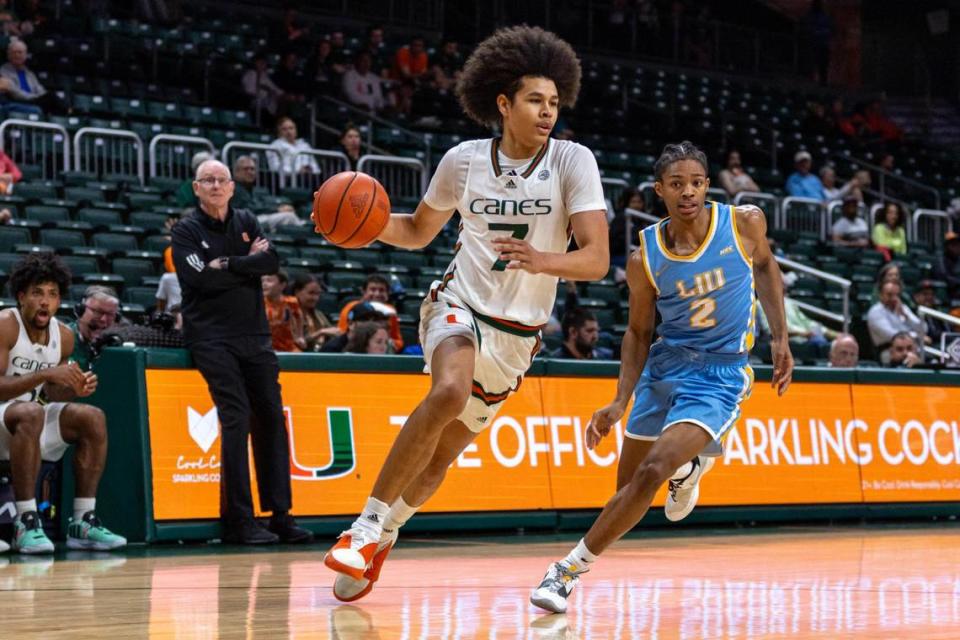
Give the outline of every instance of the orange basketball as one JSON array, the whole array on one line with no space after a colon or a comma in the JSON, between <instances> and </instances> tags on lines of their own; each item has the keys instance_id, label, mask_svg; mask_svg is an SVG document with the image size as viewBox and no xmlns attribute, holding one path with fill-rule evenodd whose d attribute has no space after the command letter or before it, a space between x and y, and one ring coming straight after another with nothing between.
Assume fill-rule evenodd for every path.
<instances>
[{"instance_id":1,"label":"orange basketball","mask_svg":"<svg viewBox=\"0 0 960 640\"><path fill-rule=\"evenodd\" d=\"M324 182L315 194L311 218L315 224L315 230L332 243L344 248L361 248L376 240L387 224L390 214L390 201L382 185L374 178L364 173L349 171L336 174Z\"/></svg>"}]
</instances>

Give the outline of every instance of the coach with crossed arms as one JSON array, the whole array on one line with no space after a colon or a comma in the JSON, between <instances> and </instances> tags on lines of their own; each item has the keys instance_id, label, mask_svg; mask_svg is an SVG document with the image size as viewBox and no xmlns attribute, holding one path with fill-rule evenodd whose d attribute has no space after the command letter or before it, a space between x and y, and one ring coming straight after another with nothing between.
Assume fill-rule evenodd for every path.
<instances>
[{"instance_id":1,"label":"coach with crossed arms","mask_svg":"<svg viewBox=\"0 0 960 640\"><path fill-rule=\"evenodd\" d=\"M312 536L290 517L291 497L288 436L285 425L279 381L279 364L271 345L271 338L264 307L260 276L277 273L280 259L264 235L253 212L228 206L235 188L228 168L219 161L209 160L198 166L193 187L200 206L172 228L173 257L182 290L183 334L196 366L206 381L221 423L221 519L224 542L248 544L308 541ZM261 509L273 513L266 529L254 519L249 475L248 440L251 434Z\"/></svg>"}]
</instances>

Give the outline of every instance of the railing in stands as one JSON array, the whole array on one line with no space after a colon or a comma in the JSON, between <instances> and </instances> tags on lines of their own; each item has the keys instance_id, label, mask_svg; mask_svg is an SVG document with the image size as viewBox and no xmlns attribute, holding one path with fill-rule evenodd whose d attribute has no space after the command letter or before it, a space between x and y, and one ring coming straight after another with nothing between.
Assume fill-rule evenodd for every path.
<instances>
[{"instance_id":1,"label":"railing in stands","mask_svg":"<svg viewBox=\"0 0 960 640\"><path fill-rule=\"evenodd\" d=\"M800 232L817 232L821 240L826 240L830 225L827 210L823 203L816 199L788 196L781 201L780 219L774 228L792 230ZM798 212L791 209L791 205L800 205L804 206Z\"/></svg>"},{"instance_id":2,"label":"railing in stands","mask_svg":"<svg viewBox=\"0 0 960 640\"><path fill-rule=\"evenodd\" d=\"M95 173L102 176L124 179L130 177L136 177L143 186L145 178L144 158L145 154L144 145L140 137L132 131L91 127L83 127L76 132L73 139L74 170Z\"/></svg>"},{"instance_id":3,"label":"railing in stands","mask_svg":"<svg viewBox=\"0 0 960 640\"><path fill-rule=\"evenodd\" d=\"M433 134L413 131L405 128L391 121L376 115L367 110L359 108L346 102L327 96L320 96L318 99L347 111L353 124L366 123L365 128L367 136L365 144L372 149L374 142L375 123L392 130L413 141L414 146L422 146L424 155L423 163L427 168L432 166L431 146L433 139Z\"/></svg>"},{"instance_id":4,"label":"railing in stands","mask_svg":"<svg viewBox=\"0 0 960 640\"><path fill-rule=\"evenodd\" d=\"M358 163L357 170L368 174L379 180L389 195L392 203L403 203L414 207L427 189L427 170L424 164L417 159L391 156L367 155L361 157Z\"/></svg>"},{"instance_id":5,"label":"railing in stands","mask_svg":"<svg viewBox=\"0 0 960 640\"><path fill-rule=\"evenodd\" d=\"M938 247L942 245L943 239L947 231L951 230L951 217L946 211L918 208L913 213L908 226L912 227L912 234L911 241L920 242Z\"/></svg>"},{"instance_id":6,"label":"railing in stands","mask_svg":"<svg viewBox=\"0 0 960 640\"><path fill-rule=\"evenodd\" d=\"M248 155L253 158L257 166L256 186L266 186L270 193L276 195L282 188L281 176L278 172L271 170L271 159L273 159L278 167L281 161L281 157L278 151L269 144L234 141L226 144L221 151L221 160L231 168L241 155ZM261 152L266 159L261 158Z\"/></svg>"},{"instance_id":7,"label":"railing in stands","mask_svg":"<svg viewBox=\"0 0 960 640\"><path fill-rule=\"evenodd\" d=\"M201 137L167 134L158 134L151 139L148 146L149 170L149 175L151 179L159 177L185 180L192 179L192 157L199 151L204 150L215 154L215 145L208 139Z\"/></svg>"},{"instance_id":8,"label":"railing in stands","mask_svg":"<svg viewBox=\"0 0 960 640\"><path fill-rule=\"evenodd\" d=\"M350 170L350 160L343 152L320 150L311 150L309 151L301 151L295 156L294 165L298 166L300 156L309 157L312 161L310 168L316 170L307 172L301 171L293 173L289 182L290 186L314 190L326 179L338 173Z\"/></svg>"},{"instance_id":9,"label":"railing in stands","mask_svg":"<svg viewBox=\"0 0 960 640\"><path fill-rule=\"evenodd\" d=\"M922 320L930 317L952 325L960 332L960 318L922 305L917 308L917 314ZM925 353L935 356L945 361L951 358L947 352L946 337L945 335L941 337L941 348L937 349L925 345L924 348Z\"/></svg>"},{"instance_id":10,"label":"railing in stands","mask_svg":"<svg viewBox=\"0 0 960 640\"><path fill-rule=\"evenodd\" d=\"M778 263L782 266L840 286L843 294L843 309L842 320L844 332L848 332L851 319L850 304L850 293L852 285L852 281L808 266L780 256L774 256ZM811 307L811 309L818 309L820 311L818 307Z\"/></svg>"},{"instance_id":11,"label":"railing in stands","mask_svg":"<svg viewBox=\"0 0 960 640\"><path fill-rule=\"evenodd\" d=\"M898 200L887 194L888 182L897 182L923 192L931 196L935 209L941 209L941 195L939 190L928 184L890 172L880 166L852 156L834 153L832 157L846 163L850 163L853 170L864 168L874 171L877 176L878 190L864 189L866 192L884 199L893 199L902 204L904 200Z\"/></svg>"},{"instance_id":12,"label":"railing in stands","mask_svg":"<svg viewBox=\"0 0 960 640\"><path fill-rule=\"evenodd\" d=\"M42 179L54 179L62 172L70 171L70 136L65 128L56 124L18 119L7 119L0 126L0 149L19 165L38 164L42 166Z\"/></svg>"}]
</instances>

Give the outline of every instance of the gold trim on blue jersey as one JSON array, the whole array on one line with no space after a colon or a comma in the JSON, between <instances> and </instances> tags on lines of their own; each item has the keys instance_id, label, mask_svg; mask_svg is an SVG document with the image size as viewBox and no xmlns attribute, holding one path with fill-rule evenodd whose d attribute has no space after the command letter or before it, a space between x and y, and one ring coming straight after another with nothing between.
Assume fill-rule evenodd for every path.
<instances>
[{"instance_id":1,"label":"gold trim on blue jersey","mask_svg":"<svg viewBox=\"0 0 960 640\"><path fill-rule=\"evenodd\" d=\"M680 256L673 253L667 248L662 236L662 230L670 220L669 218L657 224L654 232L658 246L664 257L669 260L683 262L694 262L704 253L711 243L715 234L717 228L719 215L719 208L716 202L710 201L711 209L711 220L707 235L704 240L694 253L688 256Z\"/></svg>"},{"instance_id":2,"label":"gold trim on blue jersey","mask_svg":"<svg viewBox=\"0 0 960 640\"><path fill-rule=\"evenodd\" d=\"M656 282L649 263L648 258L643 230L639 232L640 247L639 249L644 270L645 273L648 280L654 289L658 298L660 295L660 290Z\"/></svg>"},{"instance_id":3,"label":"gold trim on blue jersey","mask_svg":"<svg viewBox=\"0 0 960 640\"><path fill-rule=\"evenodd\" d=\"M736 245L741 256L747 265L751 268L753 267L753 260L747 253L742 241L738 226L737 220L736 207L731 205L730 208L732 228Z\"/></svg>"}]
</instances>

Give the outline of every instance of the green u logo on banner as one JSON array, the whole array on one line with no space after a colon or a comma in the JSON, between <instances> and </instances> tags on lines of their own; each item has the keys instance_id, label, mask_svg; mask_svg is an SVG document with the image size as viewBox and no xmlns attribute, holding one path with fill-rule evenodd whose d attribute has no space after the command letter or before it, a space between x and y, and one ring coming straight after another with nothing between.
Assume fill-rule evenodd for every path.
<instances>
[{"instance_id":1,"label":"green u logo on banner","mask_svg":"<svg viewBox=\"0 0 960 640\"><path fill-rule=\"evenodd\" d=\"M354 446L352 417L351 408L336 408L332 407L327 409L327 424L331 453L331 459L327 465L320 467L308 467L301 464L297 461L292 415L290 408L285 406L284 410L290 443L290 468L291 478L303 480L321 480L335 478L345 475L354 469L356 461Z\"/></svg>"}]
</instances>

